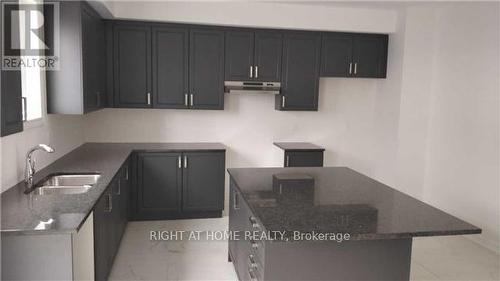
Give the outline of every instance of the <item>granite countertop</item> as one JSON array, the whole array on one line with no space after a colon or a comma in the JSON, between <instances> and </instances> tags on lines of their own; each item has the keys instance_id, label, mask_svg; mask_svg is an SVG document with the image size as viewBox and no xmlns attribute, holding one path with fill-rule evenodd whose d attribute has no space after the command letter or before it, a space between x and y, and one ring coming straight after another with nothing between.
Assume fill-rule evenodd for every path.
<instances>
[{"instance_id":1,"label":"granite countertop","mask_svg":"<svg viewBox=\"0 0 500 281\"><path fill-rule=\"evenodd\" d=\"M78 231L98 200L120 168L130 155L132 151L145 151L226 150L225 145L218 143L86 143L70 152L36 173L34 179L35 183L52 173L76 173L99 172L101 176L97 184L89 191L82 194L60 195L45 195L25 194L25 185L22 181L1 194L1 233L41 234L54 233L73 233Z\"/></svg>"},{"instance_id":2,"label":"granite countertop","mask_svg":"<svg viewBox=\"0 0 500 281\"><path fill-rule=\"evenodd\" d=\"M481 229L442 211L346 167L315 167L313 168L242 168L228 169L231 178L254 214L260 221L266 231L286 231L286 238L290 238L294 231L305 233L349 233L352 240L367 240L408 238L416 236L427 236L473 234L481 233Z\"/></svg>"},{"instance_id":3,"label":"granite countertop","mask_svg":"<svg viewBox=\"0 0 500 281\"><path fill-rule=\"evenodd\" d=\"M311 143L305 142L274 142L274 145L284 150L306 151L322 151L326 150L324 148Z\"/></svg>"}]
</instances>

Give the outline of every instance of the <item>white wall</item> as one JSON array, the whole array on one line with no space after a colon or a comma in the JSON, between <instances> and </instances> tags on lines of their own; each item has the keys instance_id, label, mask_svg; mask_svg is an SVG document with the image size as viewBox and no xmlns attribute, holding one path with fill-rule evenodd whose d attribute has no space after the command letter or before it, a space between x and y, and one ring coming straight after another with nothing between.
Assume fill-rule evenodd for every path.
<instances>
[{"instance_id":1,"label":"white wall","mask_svg":"<svg viewBox=\"0 0 500 281\"><path fill-rule=\"evenodd\" d=\"M482 227L484 234L480 236L470 236L490 248L499 251L500 221L500 190L499 171L500 139L499 135L500 125L499 105L500 101L499 71L500 55L499 45L500 39L499 3L492 3L447 5L437 10L436 35L436 48L431 92L425 173L423 193L425 200L472 223Z\"/></svg>"},{"instance_id":2,"label":"white wall","mask_svg":"<svg viewBox=\"0 0 500 281\"><path fill-rule=\"evenodd\" d=\"M251 27L270 27L315 30L329 30L392 33L395 29L397 14L394 10L358 7L354 8L348 6L322 5L300 5L287 3L247 1L159 1L117 1L105 6L111 11L115 18L135 19L144 20L142 19L176 22L198 23L220 25L244 26Z\"/></svg>"},{"instance_id":3,"label":"white wall","mask_svg":"<svg viewBox=\"0 0 500 281\"><path fill-rule=\"evenodd\" d=\"M0 163L1 175L1 191L5 190L24 179L25 161L26 152L32 147L40 143L44 143L52 146L57 150L51 154L43 152L36 152L36 168L39 170L83 143L84 139L82 128L82 116L47 115L42 119L33 122L22 132L1 138L1 159Z\"/></svg>"}]
</instances>

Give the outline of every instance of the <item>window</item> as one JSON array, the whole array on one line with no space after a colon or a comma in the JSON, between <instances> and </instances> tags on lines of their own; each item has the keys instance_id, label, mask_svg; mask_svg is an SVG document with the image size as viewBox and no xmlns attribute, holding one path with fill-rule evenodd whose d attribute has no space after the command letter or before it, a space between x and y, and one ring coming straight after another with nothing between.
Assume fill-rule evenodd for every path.
<instances>
[{"instance_id":1,"label":"window","mask_svg":"<svg viewBox=\"0 0 500 281\"><path fill-rule=\"evenodd\" d=\"M22 90L23 104L23 120L28 121L38 119L42 117L43 111L42 112L43 104L42 96L46 93L43 90L45 86L45 74L39 66L35 65L29 65L31 66L21 67ZM30 22L39 22L44 20L36 13L34 13L29 15L31 16ZM21 0L20 4L34 4L42 2L40 0ZM40 47L41 42L34 40L30 40L31 44L35 44L36 48ZM21 45L23 45L25 40L24 36L20 36ZM20 25L24 25L24 20L20 18ZM24 56L29 60L30 56ZM41 51L38 55L42 55Z\"/></svg>"}]
</instances>

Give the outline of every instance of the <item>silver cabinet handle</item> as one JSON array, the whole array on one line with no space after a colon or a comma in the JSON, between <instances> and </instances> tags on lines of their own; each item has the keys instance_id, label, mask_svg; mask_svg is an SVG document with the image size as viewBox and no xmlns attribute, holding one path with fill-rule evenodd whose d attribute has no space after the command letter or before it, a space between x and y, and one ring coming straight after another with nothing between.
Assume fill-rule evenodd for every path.
<instances>
[{"instance_id":1,"label":"silver cabinet handle","mask_svg":"<svg viewBox=\"0 0 500 281\"><path fill-rule=\"evenodd\" d=\"M116 195L120 195L121 193L121 182L122 181L118 180L118 193L117 191Z\"/></svg>"},{"instance_id":2,"label":"silver cabinet handle","mask_svg":"<svg viewBox=\"0 0 500 281\"><path fill-rule=\"evenodd\" d=\"M252 78L253 76L253 66L250 66L249 69L250 69L249 73L249 77Z\"/></svg>"},{"instance_id":3,"label":"silver cabinet handle","mask_svg":"<svg viewBox=\"0 0 500 281\"><path fill-rule=\"evenodd\" d=\"M250 276L249 281L258 281L258 280L255 275L252 269L250 267L248 270L249 278Z\"/></svg>"},{"instance_id":4,"label":"silver cabinet handle","mask_svg":"<svg viewBox=\"0 0 500 281\"><path fill-rule=\"evenodd\" d=\"M101 95L100 91L97 91L96 94L96 100L97 98L96 103L97 107L100 107L101 103Z\"/></svg>"},{"instance_id":5,"label":"silver cabinet handle","mask_svg":"<svg viewBox=\"0 0 500 281\"><path fill-rule=\"evenodd\" d=\"M249 255L248 258L249 264L249 268L254 269L258 268L258 265L256 261L255 260L253 255Z\"/></svg>"},{"instance_id":6,"label":"silver cabinet handle","mask_svg":"<svg viewBox=\"0 0 500 281\"><path fill-rule=\"evenodd\" d=\"M258 78L258 66L255 66L255 78Z\"/></svg>"},{"instance_id":7,"label":"silver cabinet handle","mask_svg":"<svg viewBox=\"0 0 500 281\"><path fill-rule=\"evenodd\" d=\"M286 97L284 96L282 96L282 107L284 108L286 104Z\"/></svg>"},{"instance_id":8,"label":"silver cabinet handle","mask_svg":"<svg viewBox=\"0 0 500 281\"><path fill-rule=\"evenodd\" d=\"M251 217L250 215L249 220L253 228L260 228L260 226L256 219L252 216Z\"/></svg>"},{"instance_id":9,"label":"silver cabinet handle","mask_svg":"<svg viewBox=\"0 0 500 281\"><path fill-rule=\"evenodd\" d=\"M190 105L188 103L188 95L187 92L184 96L184 105L186 106Z\"/></svg>"},{"instance_id":10,"label":"silver cabinet handle","mask_svg":"<svg viewBox=\"0 0 500 281\"><path fill-rule=\"evenodd\" d=\"M349 65L349 75L353 74L352 73L352 62L350 62Z\"/></svg>"},{"instance_id":11,"label":"silver cabinet handle","mask_svg":"<svg viewBox=\"0 0 500 281\"><path fill-rule=\"evenodd\" d=\"M190 106L193 106L194 104L194 95L192 94L190 94Z\"/></svg>"},{"instance_id":12,"label":"silver cabinet handle","mask_svg":"<svg viewBox=\"0 0 500 281\"><path fill-rule=\"evenodd\" d=\"M147 105L151 105L151 95L148 91L147 96Z\"/></svg>"},{"instance_id":13,"label":"silver cabinet handle","mask_svg":"<svg viewBox=\"0 0 500 281\"><path fill-rule=\"evenodd\" d=\"M22 106L23 110L22 115L22 121L27 121L27 97L22 97Z\"/></svg>"},{"instance_id":14,"label":"silver cabinet handle","mask_svg":"<svg viewBox=\"0 0 500 281\"><path fill-rule=\"evenodd\" d=\"M239 204L239 196L237 192L234 192L233 195L233 209L236 210L240 209Z\"/></svg>"},{"instance_id":15,"label":"silver cabinet handle","mask_svg":"<svg viewBox=\"0 0 500 281\"><path fill-rule=\"evenodd\" d=\"M354 73L356 76L357 72L357 63L358 62L354 63Z\"/></svg>"},{"instance_id":16,"label":"silver cabinet handle","mask_svg":"<svg viewBox=\"0 0 500 281\"><path fill-rule=\"evenodd\" d=\"M127 165L125 168L126 175L125 173L125 180L127 180L128 182L129 178L129 168Z\"/></svg>"},{"instance_id":17,"label":"silver cabinet handle","mask_svg":"<svg viewBox=\"0 0 500 281\"><path fill-rule=\"evenodd\" d=\"M184 168L187 168L188 166L188 160L186 154L184 157Z\"/></svg>"},{"instance_id":18,"label":"silver cabinet handle","mask_svg":"<svg viewBox=\"0 0 500 281\"><path fill-rule=\"evenodd\" d=\"M182 158L179 154L178 159L178 168L182 168Z\"/></svg>"},{"instance_id":19,"label":"silver cabinet handle","mask_svg":"<svg viewBox=\"0 0 500 281\"><path fill-rule=\"evenodd\" d=\"M109 212L108 213L112 211L112 196L109 192L109 194L107 194L108 198L108 208L109 209L105 210L105 212Z\"/></svg>"},{"instance_id":20,"label":"silver cabinet handle","mask_svg":"<svg viewBox=\"0 0 500 281\"><path fill-rule=\"evenodd\" d=\"M286 159L285 167L289 167L289 163L290 165L289 161L290 159L289 158L289 154L288 156L287 154Z\"/></svg>"}]
</instances>

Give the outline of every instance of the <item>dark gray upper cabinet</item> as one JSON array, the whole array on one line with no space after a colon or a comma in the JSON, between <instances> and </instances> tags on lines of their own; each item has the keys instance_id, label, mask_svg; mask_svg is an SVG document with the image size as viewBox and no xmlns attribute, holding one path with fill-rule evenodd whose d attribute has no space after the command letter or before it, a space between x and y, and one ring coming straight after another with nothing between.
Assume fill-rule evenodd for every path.
<instances>
[{"instance_id":1,"label":"dark gray upper cabinet","mask_svg":"<svg viewBox=\"0 0 500 281\"><path fill-rule=\"evenodd\" d=\"M323 167L323 151L285 151L285 167Z\"/></svg>"},{"instance_id":2,"label":"dark gray upper cabinet","mask_svg":"<svg viewBox=\"0 0 500 281\"><path fill-rule=\"evenodd\" d=\"M336 77L347 77L351 75L352 71L352 54L353 38L351 34L337 33L324 33L322 37L321 70L321 76Z\"/></svg>"},{"instance_id":3,"label":"dark gray upper cabinet","mask_svg":"<svg viewBox=\"0 0 500 281\"><path fill-rule=\"evenodd\" d=\"M224 152L185 152L184 157L183 182L183 211L215 211L223 209L224 189L225 171L224 173L225 161L225 156Z\"/></svg>"},{"instance_id":4,"label":"dark gray upper cabinet","mask_svg":"<svg viewBox=\"0 0 500 281\"><path fill-rule=\"evenodd\" d=\"M323 33L322 40L322 53L321 76L330 77L348 77L371 78L386 78L388 36L379 34L359 34L337 33Z\"/></svg>"},{"instance_id":5,"label":"dark gray upper cabinet","mask_svg":"<svg viewBox=\"0 0 500 281\"><path fill-rule=\"evenodd\" d=\"M298 110L313 111L318 109L318 92L320 60L321 38L320 33L308 32L289 32L284 35L282 85L281 94L276 96L276 101L275 108L279 110Z\"/></svg>"},{"instance_id":6,"label":"dark gray upper cabinet","mask_svg":"<svg viewBox=\"0 0 500 281\"><path fill-rule=\"evenodd\" d=\"M152 106L151 83L151 26L134 23L125 23L121 22L114 25L113 39L114 55L114 105L117 107L142 108L148 108Z\"/></svg>"},{"instance_id":7,"label":"dark gray upper cabinet","mask_svg":"<svg viewBox=\"0 0 500 281\"><path fill-rule=\"evenodd\" d=\"M0 134L1 137L19 132L23 130L22 95L22 90L21 71L2 71L0 73L0 112L1 114L0 119L1 123ZM2 29L3 22L2 15L0 15L0 29ZM1 35L0 37L0 47L4 43ZM0 59L2 59L2 55L0 52Z\"/></svg>"},{"instance_id":8,"label":"dark gray upper cabinet","mask_svg":"<svg viewBox=\"0 0 500 281\"><path fill-rule=\"evenodd\" d=\"M190 29L190 48L189 71L189 100L190 108L199 109L224 109L224 33L221 29L196 28Z\"/></svg>"},{"instance_id":9,"label":"dark gray upper cabinet","mask_svg":"<svg viewBox=\"0 0 500 281\"><path fill-rule=\"evenodd\" d=\"M354 64L353 74L355 77L374 78L386 78L388 42L388 35L368 34L360 34L354 36L353 58Z\"/></svg>"},{"instance_id":10,"label":"dark gray upper cabinet","mask_svg":"<svg viewBox=\"0 0 500 281\"><path fill-rule=\"evenodd\" d=\"M137 217L146 219L151 218L163 218L162 215L169 212L178 212L181 210L182 182L182 170L180 165L181 153L138 153L137 188Z\"/></svg>"},{"instance_id":11,"label":"dark gray upper cabinet","mask_svg":"<svg viewBox=\"0 0 500 281\"><path fill-rule=\"evenodd\" d=\"M22 95L21 75L20 71L1 71L1 77L0 81L1 91L0 104L1 102L1 132L0 136L5 136L19 132L23 130Z\"/></svg>"},{"instance_id":12,"label":"dark gray upper cabinet","mask_svg":"<svg viewBox=\"0 0 500 281\"><path fill-rule=\"evenodd\" d=\"M259 81L273 81L277 82L281 81L281 73L282 51L283 39L281 33L268 31L260 31L255 33L255 45L254 68L254 78Z\"/></svg>"},{"instance_id":13,"label":"dark gray upper cabinet","mask_svg":"<svg viewBox=\"0 0 500 281\"><path fill-rule=\"evenodd\" d=\"M152 35L153 46L153 107L158 108L188 108L188 96L189 92L188 83L189 34L188 28L165 27L153 27L153 37Z\"/></svg>"},{"instance_id":14,"label":"dark gray upper cabinet","mask_svg":"<svg viewBox=\"0 0 500 281\"><path fill-rule=\"evenodd\" d=\"M59 44L60 51L59 64L60 69L55 71L47 71L47 113L66 114L82 114L100 109L106 105L105 94L105 33L104 24L98 13L85 2L81 1L62 1L60 5L60 36L61 44Z\"/></svg>"},{"instance_id":15,"label":"dark gray upper cabinet","mask_svg":"<svg viewBox=\"0 0 500 281\"><path fill-rule=\"evenodd\" d=\"M250 31L228 31L226 34L225 65L225 80L242 81L253 79L254 47L254 32Z\"/></svg>"},{"instance_id":16,"label":"dark gray upper cabinet","mask_svg":"<svg viewBox=\"0 0 500 281\"><path fill-rule=\"evenodd\" d=\"M281 77L282 41L282 37L281 33L269 31L237 30L226 31L226 47L225 58L226 62L225 79L235 81L247 81L251 80L262 81L280 81Z\"/></svg>"}]
</instances>

